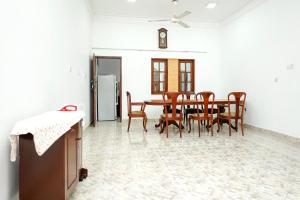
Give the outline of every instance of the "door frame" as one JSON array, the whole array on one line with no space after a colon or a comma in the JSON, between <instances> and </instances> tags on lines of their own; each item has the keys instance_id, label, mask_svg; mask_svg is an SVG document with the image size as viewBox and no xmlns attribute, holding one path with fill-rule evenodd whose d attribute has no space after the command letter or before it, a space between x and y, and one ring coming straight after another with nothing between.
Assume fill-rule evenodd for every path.
<instances>
[{"instance_id":1,"label":"door frame","mask_svg":"<svg viewBox=\"0 0 300 200\"><path fill-rule=\"evenodd\" d=\"M95 60L98 61L98 59L115 59L120 60L120 83L119 87L120 93L120 118L119 122L122 122L122 110L123 106L122 95L122 57L120 56L95 56ZM94 112L97 112L97 105L95 109ZM97 69L96 71L97 74ZM97 64L96 67L97 68Z\"/></svg>"}]
</instances>

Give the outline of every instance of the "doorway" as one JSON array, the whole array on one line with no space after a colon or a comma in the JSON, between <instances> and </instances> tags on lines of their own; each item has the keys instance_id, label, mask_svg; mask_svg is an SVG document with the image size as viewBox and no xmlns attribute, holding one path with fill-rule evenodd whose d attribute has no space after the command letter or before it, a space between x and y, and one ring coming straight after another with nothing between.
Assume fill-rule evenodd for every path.
<instances>
[{"instance_id":1,"label":"doorway","mask_svg":"<svg viewBox=\"0 0 300 200\"><path fill-rule=\"evenodd\" d=\"M102 56L94 56L93 64L92 77L92 89L93 87L92 110L93 115L92 118L92 124L95 125L96 121L100 121L115 120L122 121L122 57Z\"/></svg>"}]
</instances>

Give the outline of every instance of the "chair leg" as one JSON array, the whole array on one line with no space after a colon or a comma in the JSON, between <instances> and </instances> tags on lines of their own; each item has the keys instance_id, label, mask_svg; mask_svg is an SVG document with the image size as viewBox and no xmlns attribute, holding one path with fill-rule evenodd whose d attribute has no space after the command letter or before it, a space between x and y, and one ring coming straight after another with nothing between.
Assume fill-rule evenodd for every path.
<instances>
[{"instance_id":1,"label":"chair leg","mask_svg":"<svg viewBox=\"0 0 300 200\"><path fill-rule=\"evenodd\" d=\"M165 121L166 125L166 129L167 137L168 139L168 120Z\"/></svg>"},{"instance_id":2,"label":"chair leg","mask_svg":"<svg viewBox=\"0 0 300 200\"><path fill-rule=\"evenodd\" d=\"M185 121L184 121L187 127L188 123L188 114L186 112L184 116Z\"/></svg>"},{"instance_id":3,"label":"chair leg","mask_svg":"<svg viewBox=\"0 0 300 200\"><path fill-rule=\"evenodd\" d=\"M218 127L217 132L221 131L220 130L220 119L221 118L217 117L217 123Z\"/></svg>"},{"instance_id":4,"label":"chair leg","mask_svg":"<svg viewBox=\"0 0 300 200\"><path fill-rule=\"evenodd\" d=\"M207 130L208 133L209 131L209 120L207 120L207 125L205 126Z\"/></svg>"},{"instance_id":5,"label":"chair leg","mask_svg":"<svg viewBox=\"0 0 300 200\"><path fill-rule=\"evenodd\" d=\"M146 129L147 121L147 117L145 115L143 122L144 120L144 125L143 123L144 127L145 132L147 132L147 127Z\"/></svg>"},{"instance_id":6,"label":"chair leg","mask_svg":"<svg viewBox=\"0 0 300 200\"><path fill-rule=\"evenodd\" d=\"M188 126L188 124L189 114L187 113L186 117L187 123L186 121L186 126Z\"/></svg>"},{"instance_id":7,"label":"chair leg","mask_svg":"<svg viewBox=\"0 0 300 200\"><path fill-rule=\"evenodd\" d=\"M244 126L243 119L241 119L241 124L242 136L244 136Z\"/></svg>"},{"instance_id":8,"label":"chair leg","mask_svg":"<svg viewBox=\"0 0 300 200\"><path fill-rule=\"evenodd\" d=\"M236 132L238 132L238 119L235 119L235 122Z\"/></svg>"},{"instance_id":9,"label":"chair leg","mask_svg":"<svg viewBox=\"0 0 300 200\"><path fill-rule=\"evenodd\" d=\"M164 123L162 119L159 120L160 128L160 135L162 133L163 127L163 123Z\"/></svg>"},{"instance_id":10,"label":"chair leg","mask_svg":"<svg viewBox=\"0 0 300 200\"><path fill-rule=\"evenodd\" d=\"M213 136L213 119L211 119L210 122L211 136Z\"/></svg>"},{"instance_id":11,"label":"chair leg","mask_svg":"<svg viewBox=\"0 0 300 200\"><path fill-rule=\"evenodd\" d=\"M128 123L128 127L127 132L129 132L131 121L131 117L129 117Z\"/></svg>"},{"instance_id":12,"label":"chair leg","mask_svg":"<svg viewBox=\"0 0 300 200\"><path fill-rule=\"evenodd\" d=\"M191 118L189 118L188 122L189 128L188 133L192 132L191 131Z\"/></svg>"},{"instance_id":13,"label":"chair leg","mask_svg":"<svg viewBox=\"0 0 300 200\"><path fill-rule=\"evenodd\" d=\"M229 136L231 136L231 119L229 117L228 121L229 123Z\"/></svg>"},{"instance_id":14,"label":"chair leg","mask_svg":"<svg viewBox=\"0 0 300 200\"><path fill-rule=\"evenodd\" d=\"M182 138L182 120L179 120L179 126L180 138Z\"/></svg>"},{"instance_id":15,"label":"chair leg","mask_svg":"<svg viewBox=\"0 0 300 200\"><path fill-rule=\"evenodd\" d=\"M200 120L197 120L198 124L199 138L200 136Z\"/></svg>"}]
</instances>

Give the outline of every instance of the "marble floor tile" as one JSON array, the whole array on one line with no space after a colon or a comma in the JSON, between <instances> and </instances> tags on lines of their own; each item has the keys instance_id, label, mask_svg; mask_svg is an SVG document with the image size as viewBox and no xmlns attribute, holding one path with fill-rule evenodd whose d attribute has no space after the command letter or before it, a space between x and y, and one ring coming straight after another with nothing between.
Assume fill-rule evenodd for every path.
<instances>
[{"instance_id":1,"label":"marble floor tile","mask_svg":"<svg viewBox=\"0 0 300 200\"><path fill-rule=\"evenodd\" d=\"M130 132L127 132L127 120L122 123L114 122L104 122L98 123L96 128L88 128L83 134L83 164L89 171L89 177L78 184L70 199L75 200L175 200L185 199L190 200L288 200L300 200L300 150L299 143L289 143L282 137L271 136L250 128L246 128L244 137L239 133L233 132L232 136L228 137L228 130L225 125L221 133L216 133L216 129L213 137L203 130L199 139L197 127L190 133L184 130L183 139L179 137L178 129L170 127L168 139L165 134L159 134L158 129L154 128L155 121L149 121L148 126L148 133L142 131L142 122L138 120L133 120Z\"/></svg>"}]
</instances>

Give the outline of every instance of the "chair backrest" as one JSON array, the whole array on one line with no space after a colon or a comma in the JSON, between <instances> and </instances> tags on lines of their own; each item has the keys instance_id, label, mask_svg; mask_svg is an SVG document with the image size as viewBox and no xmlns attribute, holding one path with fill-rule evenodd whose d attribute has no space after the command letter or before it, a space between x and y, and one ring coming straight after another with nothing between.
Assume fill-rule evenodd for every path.
<instances>
[{"instance_id":1,"label":"chair backrest","mask_svg":"<svg viewBox=\"0 0 300 200\"><path fill-rule=\"evenodd\" d=\"M164 111L166 115L166 119L168 119L168 110L169 104L168 106L169 102L172 107L172 114L171 116L174 120L176 117L176 108L179 103L180 105L180 115L182 118L183 104L184 98L184 94L179 92L165 92L161 95L163 96L164 107ZM178 101L178 97L181 97L181 100Z\"/></svg>"},{"instance_id":2,"label":"chair backrest","mask_svg":"<svg viewBox=\"0 0 300 200\"><path fill-rule=\"evenodd\" d=\"M193 92L185 92L184 95L185 95L185 99L187 100L191 100L195 99L195 93ZM190 105L187 105L186 108L190 108Z\"/></svg>"},{"instance_id":3,"label":"chair backrest","mask_svg":"<svg viewBox=\"0 0 300 200\"><path fill-rule=\"evenodd\" d=\"M132 109L131 102L131 96L130 92L127 91L126 93L127 97L127 104L128 114L131 114L131 110L132 112L131 107Z\"/></svg>"},{"instance_id":4,"label":"chair backrest","mask_svg":"<svg viewBox=\"0 0 300 200\"><path fill-rule=\"evenodd\" d=\"M245 92L232 92L228 94L228 110L229 114L231 112L230 103L232 101L232 97L235 102L235 118L243 117L245 108L246 94Z\"/></svg>"},{"instance_id":5,"label":"chair backrest","mask_svg":"<svg viewBox=\"0 0 300 200\"><path fill-rule=\"evenodd\" d=\"M208 115L210 114L213 115L213 111L215 98L215 94L213 92L209 91L203 91L205 92L201 92L196 95L196 100L198 101L203 100L203 104L202 104L201 108L203 111L204 117L207 118L208 118ZM199 116L199 104L195 104L197 105L197 113ZM210 109L210 113L209 113L209 109Z\"/></svg>"},{"instance_id":6,"label":"chair backrest","mask_svg":"<svg viewBox=\"0 0 300 200\"><path fill-rule=\"evenodd\" d=\"M195 94L194 92L185 92L184 95L185 95L187 100L188 100L192 99Z\"/></svg>"}]
</instances>

